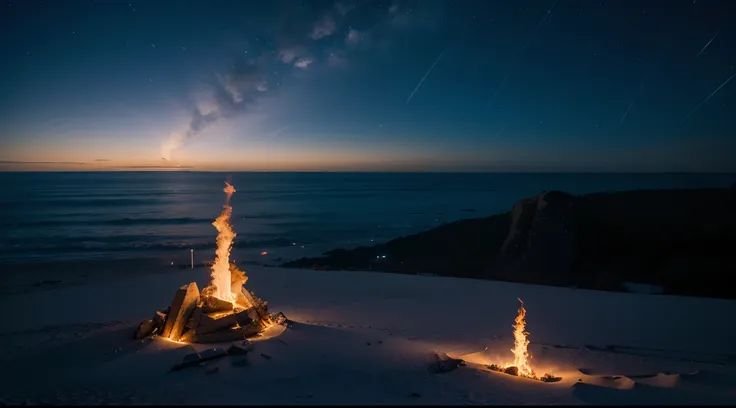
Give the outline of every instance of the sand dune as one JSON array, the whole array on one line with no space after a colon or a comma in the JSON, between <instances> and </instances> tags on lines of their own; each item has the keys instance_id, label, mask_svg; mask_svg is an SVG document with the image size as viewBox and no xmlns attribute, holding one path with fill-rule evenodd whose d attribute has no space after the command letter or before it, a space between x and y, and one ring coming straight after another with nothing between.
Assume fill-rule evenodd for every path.
<instances>
[{"instance_id":1,"label":"sand dune","mask_svg":"<svg viewBox=\"0 0 736 408\"><path fill-rule=\"evenodd\" d=\"M201 269L147 275L140 272L123 279L8 296L0 300L1 309L13 312L0 329L4 381L0 386L0 403L50 403L325 404L348 403L437 404L539 404L736 403L734 356L736 302L726 300L611 293L465 279L354 272L314 271L251 267L247 285L270 304L271 311L283 311L293 322L278 337L256 341L254 351L244 357L229 356L206 364L219 367L216 373L208 374L204 366L168 373L187 353L211 346L175 344L158 338L137 341L130 339L137 323L168 303L179 285L195 280L202 285L208 274ZM559 383L546 383L489 371L487 364L511 361L512 327L519 296L526 304L532 366L538 374L551 373L564 377ZM444 355L465 360L467 364L447 373L437 374L429 369Z\"/></svg>"}]
</instances>

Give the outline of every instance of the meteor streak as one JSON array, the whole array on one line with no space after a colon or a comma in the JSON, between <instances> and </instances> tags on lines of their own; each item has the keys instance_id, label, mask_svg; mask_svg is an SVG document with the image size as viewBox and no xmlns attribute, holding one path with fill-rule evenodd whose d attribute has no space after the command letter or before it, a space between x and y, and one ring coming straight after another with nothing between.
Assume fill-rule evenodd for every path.
<instances>
[{"instance_id":1,"label":"meteor streak","mask_svg":"<svg viewBox=\"0 0 736 408\"><path fill-rule=\"evenodd\" d=\"M701 50L696 56L696 58L700 56L708 47L715 38L719 35L720 31L720 29L704 46Z\"/></svg>"},{"instance_id":2,"label":"meteor streak","mask_svg":"<svg viewBox=\"0 0 736 408\"><path fill-rule=\"evenodd\" d=\"M407 105L415 93L419 88L432 70L442 57L445 51L443 51L435 61L429 69L422 78L418 84L408 98L406 102Z\"/></svg>"},{"instance_id":3,"label":"meteor streak","mask_svg":"<svg viewBox=\"0 0 736 408\"><path fill-rule=\"evenodd\" d=\"M736 74L733 74L717 88L706 98L695 107L691 112L687 114L680 124L682 124L694 113L704 104L712 97L734 77Z\"/></svg>"},{"instance_id":4,"label":"meteor streak","mask_svg":"<svg viewBox=\"0 0 736 408\"><path fill-rule=\"evenodd\" d=\"M635 102L642 90L645 82L642 82L642 83L638 91L635 95L627 109L620 120L619 124L621 124L624 120Z\"/></svg>"}]
</instances>

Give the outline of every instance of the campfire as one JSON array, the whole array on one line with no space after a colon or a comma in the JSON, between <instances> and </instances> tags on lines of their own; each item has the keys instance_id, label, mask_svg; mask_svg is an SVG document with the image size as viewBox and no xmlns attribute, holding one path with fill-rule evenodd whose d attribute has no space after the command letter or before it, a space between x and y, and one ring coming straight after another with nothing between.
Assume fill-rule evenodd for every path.
<instances>
[{"instance_id":1,"label":"campfire","mask_svg":"<svg viewBox=\"0 0 736 408\"><path fill-rule=\"evenodd\" d=\"M236 191L232 185L225 182L226 201L222 212L213 223L218 232L216 256L211 268L210 285L200 291L195 281L178 289L169 307L163 310L157 311L153 318L143 321L137 329L135 336L138 340L155 334L172 341L186 343L217 343L241 340L256 336L271 326L285 323L286 317L281 313L272 316L267 310L268 304L249 291L244 286L248 278L245 272L236 267L229 259L233 241L236 235L230 223L232 208L229 203L231 197Z\"/></svg>"},{"instance_id":2,"label":"campfire","mask_svg":"<svg viewBox=\"0 0 736 408\"><path fill-rule=\"evenodd\" d=\"M517 316L515 319L514 330L514 348L510 350L514 356L514 362L503 367L495 364L488 366L491 370L522 377L538 380L545 382L556 382L561 380L561 377L557 377L547 374L539 378L532 369L529 363L531 356L528 351L528 346L530 342L527 338L529 334L526 330L526 311L522 300L518 299L520 303Z\"/></svg>"}]
</instances>

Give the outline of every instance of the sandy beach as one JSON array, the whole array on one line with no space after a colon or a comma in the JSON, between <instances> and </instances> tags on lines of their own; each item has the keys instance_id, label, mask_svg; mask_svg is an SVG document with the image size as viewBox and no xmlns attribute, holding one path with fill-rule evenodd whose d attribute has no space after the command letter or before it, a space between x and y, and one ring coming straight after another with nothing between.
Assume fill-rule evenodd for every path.
<instances>
[{"instance_id":1,"label":"sandy beach","mask_svg":"<svg viewBox=\"0 0 736 408\"><path fill-rule=\"evenodd\" d=\"M0 331L4 377L0 392L3 403L60 403L305 404L355 403L432 404L545 403L597 404L638 403L736 403L734 355L736 303L727 300L599 292L466 279L359 272L293 270L250 266L248 287L268 302L271 312L284 312L291 322L279 337L257 341L243 363L230 356L207 363L219 367L213 375L201 366L169 374L168 370L188 353L217 345L182 345L156 338L133 341L132 336L138 323L169 303L178 286L194 281L203 286L208 278L206 269L174 269L141 263L136 272L108 279L6 295L0 305L13 312ZM488 371L487 365L511 361L512 327L519 297L526 303L532 368L539 374L550 373L563 377L560 383L545 383ZM466 365L439 375L429 370L438 359L462 358Z\"/></svg>"}]
</instances>

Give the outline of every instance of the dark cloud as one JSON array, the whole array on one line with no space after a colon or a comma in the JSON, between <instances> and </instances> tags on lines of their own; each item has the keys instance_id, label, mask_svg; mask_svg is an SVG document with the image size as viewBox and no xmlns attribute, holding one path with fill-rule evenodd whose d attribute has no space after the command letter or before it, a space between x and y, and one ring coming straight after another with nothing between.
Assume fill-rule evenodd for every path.
<instances>
[{"instance_id":1,"label":"dark cloud","mask_svg":"<svg viewBox=\"0 0 736 408\"><path fill-rule=\"evenodd\" d=\"M96 159L93 161L98 162L108 162L111 160L107 159Z\"/></svg>"}]
</instances>

